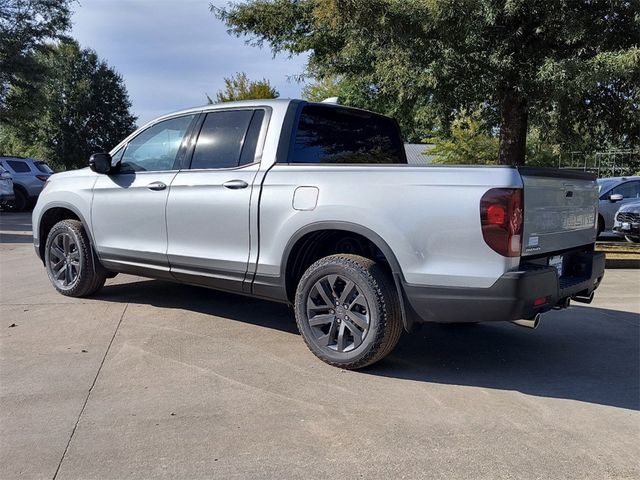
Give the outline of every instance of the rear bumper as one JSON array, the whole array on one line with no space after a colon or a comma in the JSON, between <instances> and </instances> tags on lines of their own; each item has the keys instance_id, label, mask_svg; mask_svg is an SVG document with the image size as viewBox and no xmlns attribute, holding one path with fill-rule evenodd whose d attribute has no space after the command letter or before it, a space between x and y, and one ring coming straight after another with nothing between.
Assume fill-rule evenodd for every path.
<instances>
[{"instance_id":1,"label":"rear bumper","mask_svg":"<svg viewBox=\"0 0 640 480\"><path fill-rule=\"evenodd\" d=\"M571 274L558 278L555 268L544 265L524 264L518 270L506 272L490 288L432 287L419 286L403 283L405 298L405 307L415 323L430 322L453 323L497 321L509 321L532 318L535 314L566 305L566 300L577 296L588 297L598 286L604 274L605 264L605 254L597 252L583 252L572 256ZM535 305L536 301L544 298L544 304Z\"/></svg>"}]
</instances>

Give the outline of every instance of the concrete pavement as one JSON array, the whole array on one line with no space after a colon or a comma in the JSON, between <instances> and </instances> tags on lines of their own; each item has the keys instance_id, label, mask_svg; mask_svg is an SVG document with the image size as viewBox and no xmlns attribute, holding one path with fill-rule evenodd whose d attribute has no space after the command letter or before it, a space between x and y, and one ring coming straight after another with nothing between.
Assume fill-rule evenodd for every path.
<instances>
[{"instance_id":1,"label":"concrete pavement","mask_svg":"<svg viewBox=\"0 0 640 480\"><path fill-rule=\"evenodd\" d=\"M636 270L609 270L593 304L546 314L536 332L507 324L460 327L429 325L412 335L405 335L395 352L386 360L361 372L347 372L327 366L310 354L297 333L292 314L286 306L175 284L119 274L93 299L70 299L55 293L31 247L29 217L24 214L0 214L0 479L245 478L640 478L640 272Z\"/></svg>"}]
</instances>

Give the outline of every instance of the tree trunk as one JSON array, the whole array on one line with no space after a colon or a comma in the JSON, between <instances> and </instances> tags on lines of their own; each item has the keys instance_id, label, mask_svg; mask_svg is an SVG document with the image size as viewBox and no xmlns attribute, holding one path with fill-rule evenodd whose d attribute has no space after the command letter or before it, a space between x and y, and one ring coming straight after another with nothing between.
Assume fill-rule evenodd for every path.
<instances>
[{"instance_id":1,"label":"tree trunk","mask_svg":"<svg viewBox=\"0 0 640 480\"><path fill-rule=\"evenodd\" d=\"M512 89L508 89L502 98L501 109L501 122L499 148L499 164L506 165L524 165L526 152L526 142L528 119L528 109L526 100Z\"/></svg>"}]
</instances>

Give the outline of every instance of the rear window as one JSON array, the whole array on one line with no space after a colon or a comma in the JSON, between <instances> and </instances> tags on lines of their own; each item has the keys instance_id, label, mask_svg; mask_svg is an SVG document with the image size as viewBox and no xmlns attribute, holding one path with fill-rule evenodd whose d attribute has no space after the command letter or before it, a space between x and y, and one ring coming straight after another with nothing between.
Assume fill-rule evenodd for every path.
<instances>
[{"instance_id":1,"label":"rear window","mask_svg":"<svg viewBox=\"0 0 640 480\"><path fill-rule=\"evenodd\" d=\"M36 167L39 171L43 173L50 174L54 173L52 169L46 163L42 161L37 161L39 162L34 162Z\"/></svg>"},{"instance_id":2,"label":"rear window","mask_svg":"<svg viewBox=\"0 0 640 480\"><path fill-rule=\"evenodd\" d=\"M7 163L12 170L17 173L26 173L31 171L30 167L29 166L26 162L17 160L7 160Z\"/></svg>"},{"instance_id":3,"label":"rear window","mask_svg":"<svg viewBox=\"0 0 640 480\"><path fill-rule=\"evenodd\" d=\"M317 105L306 105L302 109L296 131L293 149L289 158L289 163L356 164L405 164L406 160L403 144L397 124L392 119L367 112L343 108Z\"/></svg>"}]
</instances>

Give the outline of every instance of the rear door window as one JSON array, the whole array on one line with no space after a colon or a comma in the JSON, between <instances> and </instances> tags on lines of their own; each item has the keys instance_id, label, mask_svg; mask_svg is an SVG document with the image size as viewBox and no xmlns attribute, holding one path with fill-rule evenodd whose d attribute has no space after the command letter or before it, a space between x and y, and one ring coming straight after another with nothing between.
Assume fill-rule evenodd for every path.
<instances>
[{"instance_id":1,"label":"rear door window","mask_svg":"<svg viewBox=\"0 0 640 480\"><path fill-rule=\"evenodd\" d=\"M352 164L406 164L406 158L402 139L396 122L389 118L368 112L351 109L319 105L307 105L302 108L297 127L292 151L289 159L289 163Z\"/></svg>"},{"instance_id":2,"label":"rear door window","mask_svg":"<svg viewBox=\"0 0 640 480\"><path fill-rule=\"evenodd\" d=\"M257 140L264 115L264 110L233 110L208 113L201 128L191 162L191 169L208 169L231 168L246 164L253 163L255 155Z\"/></svg>"},{"instance_id":3,"label":"rear door window","mask_svg":"<svg viewBox=\"0 0 640 480\"><path fill-rule=\"evenodd\" d=\"M7 160L7 163L12 170L17 173L27 173L31 171L30 167L29 166L26 162L17 160Z\"/></svg>"},{"instance_id":4,"label":"rear door window","mask_svg":"<svg viewBox=\"0 0 640 480\"><path fill-rule=\"evenodd\" d=\"M38 162L34 162L35 165L38 170L43 173L50 174L54 173L52 169L45 162L41 161L36 161Z\"/></svg>"}]
</instances>

